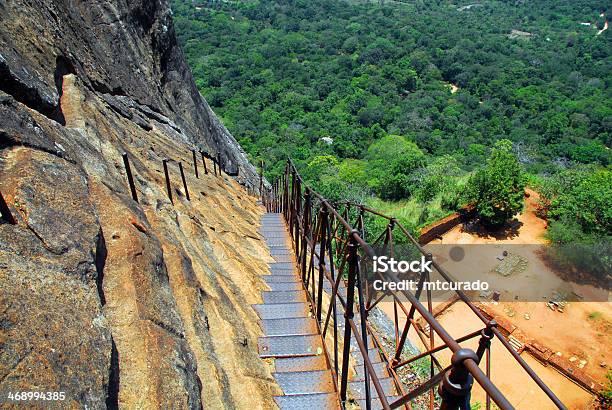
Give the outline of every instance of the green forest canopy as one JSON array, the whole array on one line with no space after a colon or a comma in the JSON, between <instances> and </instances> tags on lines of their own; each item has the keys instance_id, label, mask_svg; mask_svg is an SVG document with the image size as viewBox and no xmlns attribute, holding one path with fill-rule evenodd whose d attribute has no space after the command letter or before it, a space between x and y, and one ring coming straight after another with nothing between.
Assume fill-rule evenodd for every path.
<instances>
[{"instance_id":1,"label":"green forest canopy","mask_svg":"<svg viewBox=\"0 0 612 410\"><path fill-rule=\"evenodd\" d=\"M409 216L411 227L420 226L455 209L465 200L460 193L471 192L479 179L470 177L473 171L484 167L496 142L508 139L528 182L545 193L544 209L557 223L555 242L577 230L590 237L595 231L599 237L611 235L610 154L612 117L610 31L601 31L607 18L606 2L578 0L490 1L408 1L380 2L331 0L239 1L172 0L176 30L196 80L197 86L255 163L266 161L268 178L280 175L286 158L290 155L310 182L331 199L348 197L371 201ZM562 196L570 192L572 179L564 175L579 175L585 190L565 207ZM577 209L589 209L589 215L578 215L580 223L569 224Z\"/></svg>"}]
</instances>

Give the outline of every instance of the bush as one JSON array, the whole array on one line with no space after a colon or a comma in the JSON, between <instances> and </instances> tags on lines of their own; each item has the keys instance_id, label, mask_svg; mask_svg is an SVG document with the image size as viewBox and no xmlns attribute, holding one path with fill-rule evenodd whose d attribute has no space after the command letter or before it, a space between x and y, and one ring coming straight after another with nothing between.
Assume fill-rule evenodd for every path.
<instances>
[{"instance_id":1,"label":"bush","mask_svg":"<svg viewBox=\"0 0 612 410\"><path fill-rule=\"evenodd\" d=\"M612 172L607 169L601 169L589 174L572 174L569 182L559 187L557 192L549 196L548 217L556 220L573 219L578 223L584 232L603 235L612 233Z\"/></svg>"},{"instance_id":2,"label":"bush","mask_svg":"<svg viewBox=\"0 0 612 410\"><path fill-rule=\"evenodd\" d=\"M397 200L407 198L411 195L416 185L415 171L421 168L425 165L425 154L419 149L417 145L401 136L396 136L390 135L382 138L371 145L368 150L368 173L371 177L371 185L382 199L391 200Z\"/></svg>"},{"instance_id":3,"label":"bush","mask_svg":"<svg viewBox=\"0 0 612 410\"><path fill-rule=\"evenodd\" d=\"M500 140L495 144L485 167L478 170L470 179L467 192L468 202L475 202L476 209L484 224L492 226L498 226L504 224L522 209L524 190L524 182L521 169L516 155L512 151L512 143L507 140Z\"/></svg>"},{"instance_id":4,"label":"bush","mask_svg":"<svg viewBox=\"0 0 612 410\"><path fill-rule=\"evenodd\" d=\"M612 271L612 236L603 236L585 233L575 220L564 219L559 221L551 221L546 236L554 245L547 250L547 256L558 268L565 272L586 273L594 277L597 285L610 289L612 285L610 278ZM581 279L570 273L567 278L575 281Z\"/></svg>"}]
</instances>

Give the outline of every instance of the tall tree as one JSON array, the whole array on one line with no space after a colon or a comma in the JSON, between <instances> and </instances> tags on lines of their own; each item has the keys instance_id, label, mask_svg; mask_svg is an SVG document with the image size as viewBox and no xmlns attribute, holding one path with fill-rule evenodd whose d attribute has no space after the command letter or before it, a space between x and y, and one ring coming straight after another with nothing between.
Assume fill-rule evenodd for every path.
<instances>
[{"instance_id":1,"label":"tall tree","mask_svg":"<svg viewBox=\"0 0 612 410\"><path fill-rule=\"evenodd\" d=\"M468 185L468 194L475 204L477 212L484 223L493 226L498 226L504 224L522 209L525 184L520 165L516 156L512 151L512 143L508 140L499 140L494 146L485 166L477 171L472 177Z\"/></svg>"}]
</instances>

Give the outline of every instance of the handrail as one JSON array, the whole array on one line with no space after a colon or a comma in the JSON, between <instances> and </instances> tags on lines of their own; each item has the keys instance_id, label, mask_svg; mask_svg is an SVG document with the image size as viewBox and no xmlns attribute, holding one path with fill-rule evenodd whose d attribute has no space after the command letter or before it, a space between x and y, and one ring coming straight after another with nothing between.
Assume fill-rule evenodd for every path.
<instances>
[{"instance_id":1,"label":"handrail","mask_svg":"<svg viewBox=\"0 0 612 410\"><path fill-rule=\"evenodd\" d=\"M487 409L490 409L490 397L502 410L514 408L490 379L489 351L492 337L496 337L559 409L566 409L564 405L515 351L496 326L495 322L487 319L461 290L456 290L457 295L477 316L486 325L481 331L478 352L463 348L458 342L478 336L478 331L455 340L437 320L432 313L431 294L427 291L428 307L424 306L418 299L426 277L422 274L416 296L407 291L391 292L395 306L399 306L407 317L400 339L396 338L395 357L389 361L387 355L383 355L398 390L403 393L401 382L397 378L396 369L407 364L411 360L400 360L409 327L414 321L413 316L417 312L429 326L430 332L429 339L430 349L418 356L435 358L434 353L446 347L453 352L452 363L448 370L434 376L432 366L429 380L393 402L389 404L368 354L368 333L367 314L373 307L364 295L360 267L360 252L365 260L377 256L372 245L365 240L363 215L367 213L386 219L390 223L377 240L385 240L385 248L393 245L393 230L396 226L422 254L432 260L432 265L446 281L453 282L451 275L435 261L398 220L360 204L344 201L344 215L325 198L306 184L292 160L288 159L284 174L262 192L262 201L270 211L282 213L288 224L307 293L312 286L312 298L309 294L322 334L326 334L333 308L335 376L340 378L340 393L342 402L346 401L348 377L349 351L351 332L356 339L364 364L366 403L369 410L371 403L370 380L385 410L407 404L414 396L429 390L441 382L439 390L444 408L452 409L468 405L473 380L477 381L487 394ZM342 372L339 371L336 300L345 312L344 349L342 360ZM323 326L322 314L323 282L325 278L332 286L331 299ZM353 319L353 306L358 302L362 323L361 333ZM348 219L352 205L359 210L356 230ZM347 275L347 300L338 292L343 273ZM433 347L434 331L443 342L443 346ZM478 365L486 352L486 375ZM410 305L408 311L398 296L403 295ZM395 319L396 335L400 336L397 315ZM430 393L430 409L434 406L434 396ZM397 280L396 275L390 274L391 280ZM335 259L341 264L335 269ZM332 266L326 266L327 257ZM356 287L359 297L354 296ZM318 285L315 277L318 271ZM315 259L319 265L315 269Z\"/></svg>"}]
</instances>

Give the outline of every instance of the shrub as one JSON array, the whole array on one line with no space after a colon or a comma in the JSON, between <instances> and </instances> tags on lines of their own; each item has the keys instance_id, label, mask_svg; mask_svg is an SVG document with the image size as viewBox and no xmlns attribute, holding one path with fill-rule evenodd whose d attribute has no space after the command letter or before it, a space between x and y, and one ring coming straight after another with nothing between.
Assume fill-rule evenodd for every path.
<instances>
[{"instance_id":1,"label":"shrub","mask_svg":"<svg viewBox=\"0 0 612 410\"><path fill-rule=\"evenodd\" d=\"M485 224L493 226L498 226L506 222L522 209L524 190L524 182L521 169L516 155L512 151L512 143L507 140L500 140L495 145L488 159L485 167L480 169L469 179L467 196L469 201L475 203L477 212Z\"/></svg>"}]
</instances>

